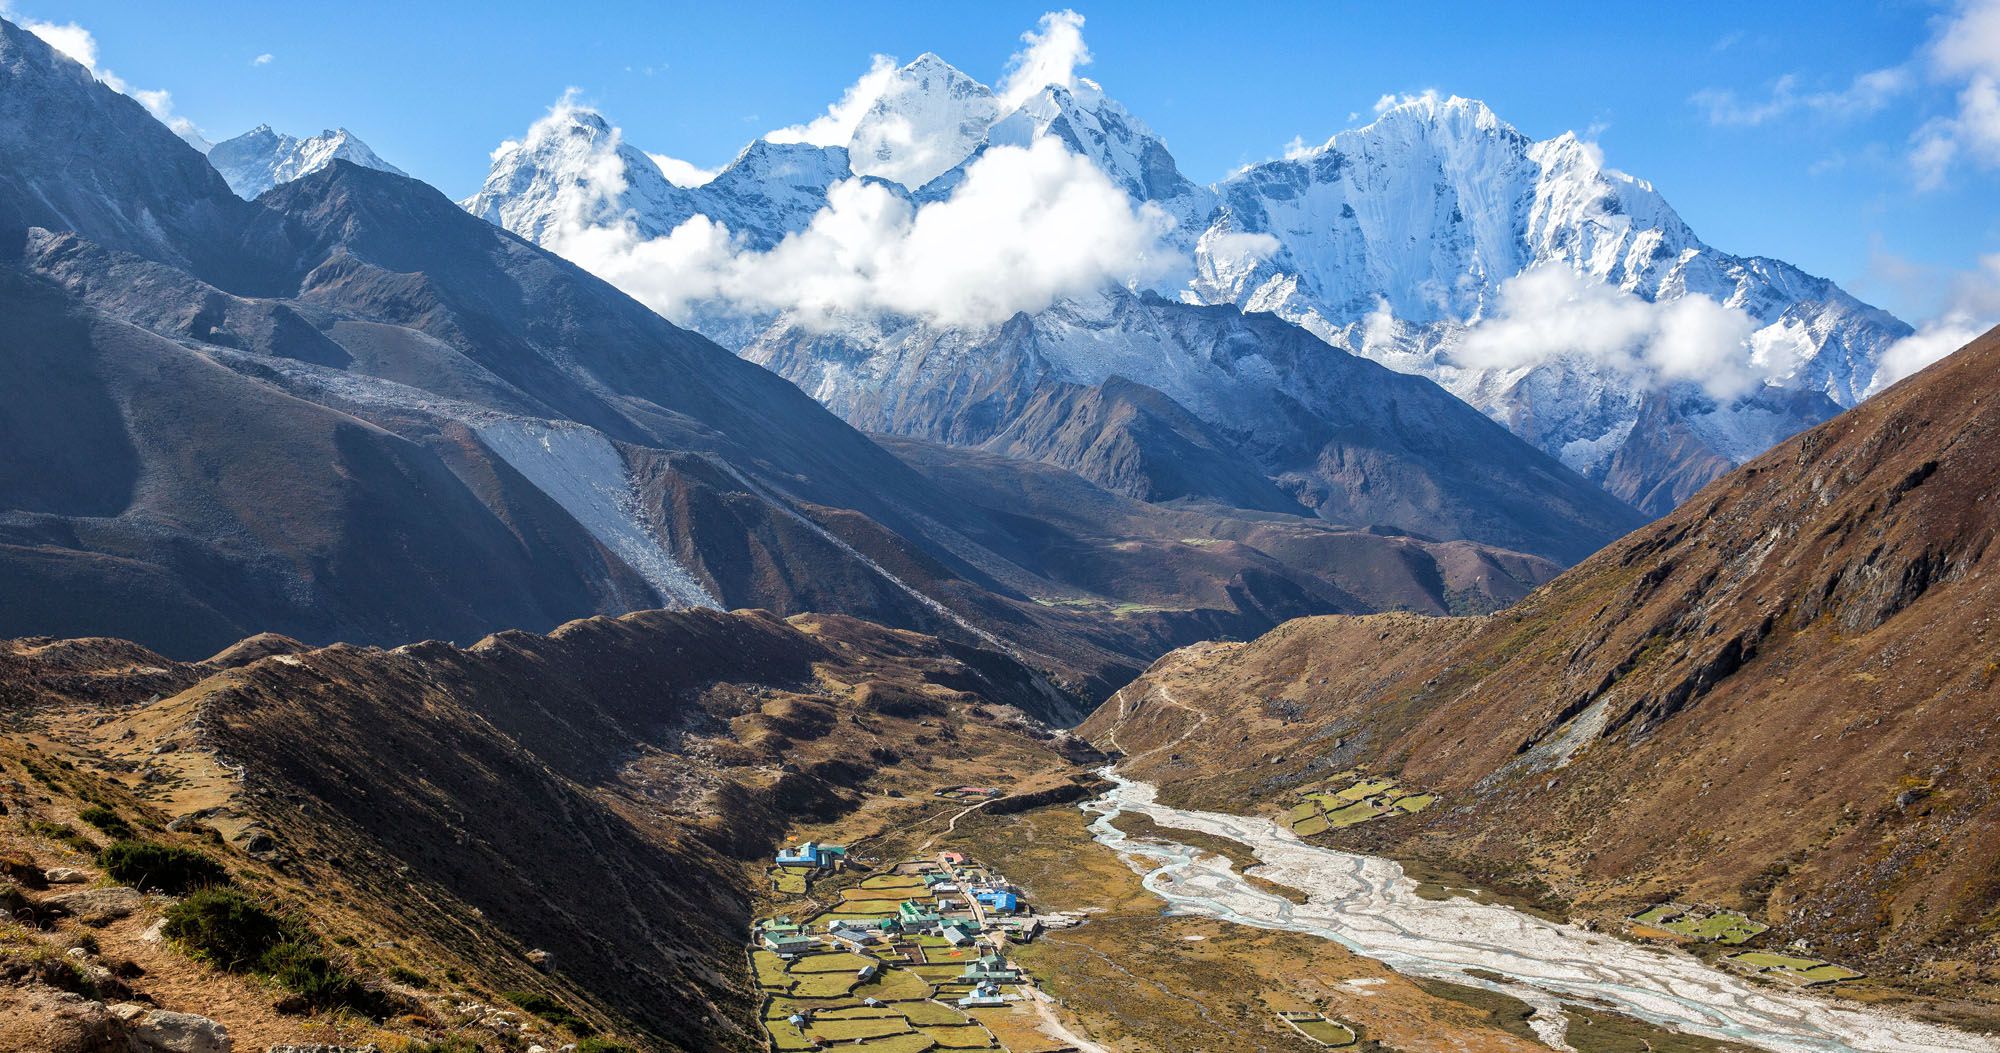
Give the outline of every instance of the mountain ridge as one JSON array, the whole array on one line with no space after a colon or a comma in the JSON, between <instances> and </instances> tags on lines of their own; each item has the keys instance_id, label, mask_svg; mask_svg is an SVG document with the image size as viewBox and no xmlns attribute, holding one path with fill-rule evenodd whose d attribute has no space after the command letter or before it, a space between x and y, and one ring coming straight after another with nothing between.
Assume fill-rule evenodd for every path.
<instances>
[{"instance_id":1,"label":"mountain ridge","mask_svg":"<svg viewBox=\"0 0 2000 1053\"><path fill-rule=\"evenodd\" d=\"M1184 551L1177 538L1242 528L1230 514L1119 513L1125 536L1071 520L1064 527L956 499L780 378L665 320L570 263L467 213L421 182L340 159L245 202L204 159L139 108L10 23L0 44L9 113L31 103L108 148L74 155L63 172L27 165L0 182L0 217L10 223L0 273L34 322L0 335L0 358L22 382L0 393L10 420L42 424L16 442L66 471L0 471L0 580L13 598L0 615L5 631L128 636L190 658L256 632L392 646L418 636L471 641L499 628L547 629L579 616L667 605L838 612L1015 649L1085 696L1107 692L1160 650L1219 632L1246 634L1307 611L1502 604L1553 570L1547 563L1491 553L1526 578L1472 575L1462 596L1437 572L1405 545L1329 526L1307 528L1382 566L1377 578L1280 560L1249 545L1215 550L1202 565L1227 583L1241 573L1271 585L1228 590L1189 574L1122 581L1093 575L1075 552ZM264 456L242 457L242 437L255 436Z\"/></svg>"},{"instance_id":2,"label":"mountain ridge","mask_svg":"<svg viewBox=\"0 0 2000 1053\"><path fill-rule=\"evenodd\" d=\"M1670 516L1638 530L1497 615L1451 620L1392 615L1298 620L1250 644L1199 647L1170 655L1081 726L1099 744L1118 743L1134 776L1159 782L1166 797L1242 810L1281 806L1290 790L1358 763L1438 794L1449 806L1410 820L1340 835L1360 850L1537 875L1577 910L1608 924L1663 898L1731 906L1940 1009L1990 1024L1983 968L1995 952L1987 919L1997 903L1984 863L1994 831L1992 622L1996 584L1985 561L2000 526L1986 483L2000 454L1999 330L1855 408L1731 471Z\"/></svg>"},{"instance_id":3,"label":"mountain ridge","mask_svg":"<svg viewBox=\"0 0 2000 1053\"><path fill-rule=\"evenodd\" d=\"M1820 421L1866 394L1876 358L1910 328L1825 281L1769 258L1729 256L1703 245L1650 184L1606 167L1595 147L1571 133L1540 141L1530 139L1473 100L1419 96L1392 105L1367 126L1338 133L1321 146L1245 168L1206 188L1185 179L1162 140L1087 78L1073 77L990 119L982 138L938 132L922 149L963 155L958 165L909 190L917 203L947 201L987 150L1053 137L1094 164L1135 203L1160 208L1175 224L1166 244L1188 262L1143 285L1173 298L1279 315L1343 350L1431 379L1618 496L1659 515L1747 452ZM1710 298L1757 330L1730 369L1758 376L1717 395L1686 380L1657 381L1612 361L1572 356L1507 368L1463 365L1457 350L1497 306L1506 280L1544 266L1562 268L1647 304ZM628 193L597 216L660 238L693 215L708 215L763 249L805 229L832 183L863 171L819 170L815 188L778 209L741 208L733 193L698 193L661 212ZM685 308L693 325L738 350L789 337L784 313L697 304ZM516 195L514 228L538 237L551 204ZM831 365L871 354L894 357L898 342L867 341L826 351ZM488 185L522 181L508 166L540 163L516 156L497 160ZM958 85L978 83L930 55L923 70ZM911 64L895 72L898 100L926 81ZM942 338L962 343L981 334L949 328ZM483 191L475 210L492 217L491 194ZM1618 353L1650 354L1650 337ZM1376 182L1352 190L1365 169Z\"/></svg>"}]
</instances>

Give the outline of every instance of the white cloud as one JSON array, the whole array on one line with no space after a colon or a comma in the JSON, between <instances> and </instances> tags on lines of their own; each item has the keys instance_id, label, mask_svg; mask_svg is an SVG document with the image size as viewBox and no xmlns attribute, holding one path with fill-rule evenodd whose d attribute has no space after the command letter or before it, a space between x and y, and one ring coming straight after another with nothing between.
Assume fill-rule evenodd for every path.
<instances>
[{"instance_id":1,"label":"white cloud","mask_svg":"<svg viewBox=\"0 0 2000 1053\"><path fill-rule=\"evenodd\" d=\"M833 326L843 315L881 313L917 316L944 325L990 326L1023 311L1041 310L1059 298L1091 292L1109 283L1139 281L1170 265L1159 242L1172 222L1152 204L1137 207L1089 161L1071 153L1056 139L1040 139L1028 147L996 146L971 165L951 198L919 207L877 183L854 179L835 184L825 207L805 230L762 252L749 250L723 226L698 215L661 238L643 239L630 222L565 222L545 240L546 246L613 283L669 318L682 319L699 302L721 302L738 309L788 311L805 326ZM619 178L599 188L608 195L623 187Z\"/></svg>"},{"instance_id":2,"label":"white cloud","mask_svg":"<svg viewBox=\"0 0 2000 1053\"><path fill-rule=\"evenodd\" d=\"M1203 234L1199 240L1201 252L1218 268L1227 269L1269 259L1281 250L1282 244L1274 235L1262 232L1210 231Z\"/></svg>"},{"instance_id":3,"label":"white cloud","mask_svg":"<svg viewBox=\"0 0 2000 1053\"><path fill-rule=\"evenodd\" d=\"M1925 324L1914 334L1897 341L1884 352L1869 390L1871 396L1954 352L1984 333L1990 326L1975 320L1971 316L1952 314Z\"/></svg>"},{"instance_id":4,"label":"white cloud","mask_svg":"<svg viewBox=\"0 0 2000 1053\"><path fill-rule=\"evenodd\" d=\"M1867 116L1880 110L1912 87L1913 78L1908 70L1900 67L1890 67L1867 72L1855 77L1844 89L1823 91L1800 91L1798 75L1788 73L1774 81L1768 95L1759 99L1744 99L1732 90L1710 89L1695 93L1691 101L1706 110L1709 121L1715 125L1758 126L1796 112L1807 112L1829 118L1841 119Z\"/></svg>"},{"instance_id":5,"label":"white cloud","mask_svg":"<svg viewBox=\"0 0 2000 1053\"><path fill-rule=\"evenodd\" d=\"M1964 160L1984 169L2000 168L2000 0L1963 0L1942 20L1928 51L1929 68L1935 78L1956 88L1956 112L1927 121L1911 137L1910 167L1920 190L1941 187L1956 164Z\"/></svg>"},{"instance_id":6,"label":"white cloud","mask_svg":"<svg viewBox=\"0 0 2000 1053\"><path fill-rule=\"evenodd\" d=\"M1780 348L1752 348L1751 339L1758 326L1748 314L1697 294L1663 302L1651 302L1607 284L1588 280L1566 268L1552 265L1533 268L1505 281L1499 288L1496 311L1468 332L1452 357L1472 368L1526 368L1568 357L1587 359L1653 385L1692 380L1716 397L1727 398L1747 393L1764 380L1787 372L1793 364Z\"/></svg>"},{"instance_id":7,"label":"white cloud","mask_svg":"<svg viewBox=\"0 0 2000 1053\"><path fill-rule=\"evenodd\" d=\"M647 152L646 156L658 167L669 182L681 187L688 188L701 186L713 180L719 173L721 169L704 169L690 162L661 154Z\"/></svg>"},{"instance_id":8,"label":"white cloud","mask_svg":"<svg viewBox=\"0 0 2000 1053\"><path fill-rule=\"evenodd\" d=\"M1389 93L1379 96L1372 106L1373 113L1379 116L1397 107L1420 103L1435 105L1440 101L1441 97L1435 89L1426 89L1422 92L1401 94Z\"/></svg>"},{"instance_id":9,"label":"white cloud","mask_svg":"<svg viewBox=\"0 0 2000 1053\"><path fill-rule=\"evenodd\" d=\"M92 33L75 22L55 23L23 19L20 25L50 45L54 49L79 63L103 84L140 102L153 116L178 134L199 146L206 147L192 121L174 115L171 94L165 90L148 90L135 88L109 69L99 66L98 45Z\"/></svg>"},{"instance_id":10,"label":"white cloud","mask_svg":"<svg viewBox=\"0 0 2000 1053\"><path fill-rule=\"evenodd\" d=\"M2000 75L2000 3L1993 0L1961 0L1953 14L1944 23L1931 48L1931 61L1940 72L1953 75Z\"/></svg>"},{"instance_id":11,"label":"white cloud","mask_svg":"<svg viewBox=\"0 0 2000 1053\"><path fill-rule=\"evenodd\" d=\"M93 73L97 74L97 45L93 35L83 27L74 22L61 24L29 20L23 23L23 27L63 54L73 59Z\"/></svg>"},{"instance_id":12,"label":"white cloud","mask_svg":"<svg viewBox=\"0 0 2000 1053\"><path fill-rule=\"evenodd\" d=\"M805 124L791 126L768 133L764 138L773 143L804 143L816 146L846 146L853 136L856 128L869 109L883 94L891 82L898 68L894 58L878 54L873 57L870 69L843 93L842 97L830 106L825 114Z\"/></svg>"},{"instance_id":13,"label":"white cloud","mask_svg":"<svg viewBox=\"0 0 2000 1053\"><path fill-rule=\"evenodd\" d=\"M1024 33L1021 39L1026 46L1010 58L1005 75L996 93L1003 113L1016 107L1050 85L1076 88L1078 68L1091 62L1092 57L1081 35L1085 18L1071 9L1042 15L1036 28Z\"/></svg>"},{"instance_id":14,"label":"white cloud","mask_svg":"<svg viewBox=\"0 0 2000 1053\"><path fill-rule=\"evenodd\" d=\"M276 57L270 53L263 53L252 59L250 65L257 67L266 66L273 62Z\"/></svg>"},{"instance_id":15,"label":"white cloud","mask_svg":"<svg viewBox=\"0 0 2000 1053\"><path fill-rule=\"evenodd\" d=\"M1942 309L1936 318L1920 326L1916 333L1891 345L1883 355L1869 390L1871 395L1907 377L1964 346L2000 321L2000 253L1984 255L1973 269L1940 277L1935 271L1879 252L1873 265L1894 280L1945 288Z\"/></svg>"},{"instance_id":16,"label":"white cloud","mask_svg":"<svg viewBox=\"0 0 2000 1053\"><path fill-rule=\"evenodd\" d=\"M1290 161L1299 159L1312 153L1317 147L1305 142L1302 137L1296 135L1284 145L1283 154L1284 159ZM1349 115L1351 120L1354 115Z\"/></svg>"}]
</instances>

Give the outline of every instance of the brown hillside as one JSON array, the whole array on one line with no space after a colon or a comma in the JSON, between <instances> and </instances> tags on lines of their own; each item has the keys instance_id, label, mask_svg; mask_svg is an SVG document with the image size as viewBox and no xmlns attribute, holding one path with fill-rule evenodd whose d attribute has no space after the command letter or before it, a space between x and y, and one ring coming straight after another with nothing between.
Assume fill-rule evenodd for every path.
<instances>
[{"instance_id":1,"label":"brown hillside","mask_svg":"<svg viewBox=\"0 0 2000 1053\"><path fill-rule=\"evenodd\" d=\"M1100 709L1081 730L1130 754L1130 771L1163 784L1167 798L1245 810L1267 807L1312 777L1362 762L1444 796L1446 805L1404 822L1358 828L1342 841L1407 855L1472 856L1527 866L1582 908L1608 912L1673 893L1745 908L1793 936L1902 986L1992 997L2000 987L2000 870L2000 691L1996 628L2000 583L1984 559L2000 522L2000 332L1992 333L1914 378L1723 477L1666 519L1635 532L1498 615L1464 620L1399 616L1303 618L1246 645L1192 648L1171 656Z\"/></svg>"},{"instance_id":2,"label":"brown hillside","mask_svg":"<svg viewBox=\"0 0 2000 1053\"><path fill-rule=\"evenodd\" d=\"M282 1014L280 987L197 964L173 946L141 935L172 901L151 898L100 928L57 917L0 932L0 1018L51 1028L70 1018L48 1008L50 980L19 976L9 965L95 937L83 968L140 963L129 990L97 987L101 1002L143 998L228 1025L240 1050L283 1041L377 1041L469 1035L507 1049L556 1048L593 1028L639 1041L649 1050L757 1049L742 943L766 854L785 836L823 831L850 814L889 827L935 807L934 784L968 777L999 784L1066 779L1078 742L1028 716L1065 705L1041 679L1003 656L846 618L658 611L574 622L547 636L505 633L466 649L431 642L387 651L341 645L308 652L281 638L253 638L208 663L179 664L118 640L31 640L0 644L0 860L103 873L91 851L111 839L87 814L91 805L111 810L145 838L205 851L228 867L233 883L275 910L300 915L377 1000L361 1011ZM542 994L583 1023L513 1008L506 992ZM64 1048L53 1033L0 1031L0 1048ZM24 919L71 889L23 881ZM483 1022L511 1012L512 1030Z\"/></svg>"}]
</instances>

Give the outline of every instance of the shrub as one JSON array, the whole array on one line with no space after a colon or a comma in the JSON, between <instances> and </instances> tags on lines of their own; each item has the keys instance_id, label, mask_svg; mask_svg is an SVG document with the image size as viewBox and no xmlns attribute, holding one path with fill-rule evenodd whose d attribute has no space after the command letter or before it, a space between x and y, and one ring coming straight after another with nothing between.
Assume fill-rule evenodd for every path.
<instances>
[{"instance_id":1,"label":"shrub","mask_svg":"<svg viewBox=\"0 0 2000 1053\"><path fill-rule=\"evenodd\" d=\"M365 992L360 983L326 954L323 945L301 925L268 911L251 897L233 888L208 887L194 892L165 912L163 932L197 958L230 972L254 972L265 976L300 997L310 1009L324 1009L359 1003Z\"/></svg>"},{"instance_id":2,"label":"shrub","mask_svg":"<svg viewBox=\"0 0 2000 1053\"><path fill-rule=\"evenodd\" d=\"M501 998L555 1026L564 1027L576 1034L586 1036L593 1034L595 1029L589 1022L576 1015L566 1006L549 996L537 992L515 991L501 992Z\"/></svg>"},{"instance_id":3,"label":"shrub","mask_svg":"<svg viewBox=\"0 0 2000 1053\"><path fill-rule=\"evenodd\" d=\"M148 841L120 840L106 847L99 853L98 862L115 881L137 888L156 890L180 896L195 889L228 884L229 878L226 869L212 857L190 849Z\"/></svg>"},{"instance_id":4,"label":"shrub","mask_svg":"<svg viewBox=\"0 0 2000 1053\"><path fill-rule=\"evenodd\" d=\"M288 939L286 923L237 890L213 887L195 892L165 912L164 935L181 943L193 955L228 971L247 971L258 966L272 948Z\"/></svg>"},{"instance_id":5,"label":"shrub","mask_svg":"<svg viewBox=\"0 0 2000 1053\"><path fill-rule=\"evenodd\" d=\"M88 837L69 824L59 824L41 820L31 820L26 824L30 833L62 843L77 851L89 853L98 852L98 846Z\"/></svg>"},{"instance_id":6,"label":"shrub","mask_svg":"<svg viewBox=\"0 0 2000 1053\"><path fill-rule=\"evenodd\" d=\"M135 836L135 831L124 819L111 809L98 805L93 805L79 813L80 819L118 840L129 840Z\"/></svg>"},{"instance_id":7,"label":"shrub","mask_svg":"<svg viewBox=\"0 0 2000 1053\"><path fill-rule=\"evenodd\" d=\"M385 972L389 978L404 985L421 989L428 989L431 983L430 979L422 973L400 965L393 965Z\"/></svg>"},{"instance_id":8,"label":"shrub","mask_svg":"<svg viewBox=\"0 0 2000 1053\"><path fill-rule=\"evenodd\" d=\"M306 940L288 940L268 948L259 963L258 971L266 973L281 986L298 995L313 1009L328 1009L354 1003L362 993L359 983L321 951L317 944Z\"/></svg>"}]
</instances>

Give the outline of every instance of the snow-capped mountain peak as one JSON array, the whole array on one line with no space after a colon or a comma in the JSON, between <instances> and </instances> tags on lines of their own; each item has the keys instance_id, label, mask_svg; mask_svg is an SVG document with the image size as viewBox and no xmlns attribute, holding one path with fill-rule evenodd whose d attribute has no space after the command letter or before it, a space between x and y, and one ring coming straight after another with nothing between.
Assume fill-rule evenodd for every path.
<instances>
[{"instance_id":1,"label":"snow-capped mountain peak","mask_svg":"<svg viewBox=\"0 0 2000 1053\"><path fill-rule=\"evenodd\" d=\"M848 147L854 174L879 176L914 190L964 161L985 139L987 130L999 115L999 105L990 88L931 53L927 52L894 72L858 123Z\"/></svg>"},{"instance_id":2,"label":"snow-capped mountain peak","mask_svg":"<svg viewBox=\"0 0 2000 1053\"><path fill-rule=\"evenodd\" d=\"M1338 348L1432 379L1583 474L1658 512L1743 455L1854 402L1873 376L1877 356L1909 328L1824 281L1774 259L1730 256L1703 243L1651 183L1611 167L1596 144L1571 132L1536 141L1476 98L1429 93L1393 100L1368 123L1202 187L1183 176L1162 137L1070 64L1036 88L1014 77L997 93L930 52L901 67L878 67L820 121L756 142L707 186L673 189L595 114L577 149L501 150L486 189L467 207L545 244L549 217L567 210L562 186L617 187L597 211L654 238L701 214L760 251L808 227L835 182L873 177L922 205L950 201L987 151L1055 140L1096 167L1133 202L1159 208L1175 221L1166 247L1191 265L1159 269L1143 288L1186 303L1274 314ZM1621 320L1629 335L1588 347L1569 343L1578 328L1515 326L1509 346L1466 354L1466 334L1529 314L1600 308ZM1713 334L1744 334L1739 347L1703 347L1707 365L1678 362L1674 313L1717 322ZM700 323L730 346L745 347L772 316L737 317L721 304ZM874 333L913 332L907 320L861 321L845 358L890 353ZM1088 323L1104 346L1151 339L1119 330L1124 317ZM1071 290L1049 310L1074 314L1089 296ZM937 341L979 343L980 334L936 332ZM1198 393L1176 388L1174 397L1199 405ZM1204 371L1192 358L1174 369Z\"/></svg>"},{"instance_id":3,"label":"snow-capped mountain peak","mask_svg":"<svg viewBox=\"0 0 2000 1053\"><path fill-rule=\"evenodd\" d=\"M600 113L566 97L532 125L523 139L505 141L493 152L490 173L478 193L460 204L471 213L535 241L546 243L566 225L593 225L630 221L645 238L665 235L692 213L687 190L673 185L648 155L624 142L621 133Z\"/></svg>"},{"instance_id":4,"label":"snow-capped mountain peak","mask_svg":"<svg viewBox=\"0 0 2000 1053\"><path fill-rule=\"evenodd\" d=\"M1196 186L1183 176L1163 142L1148 125L1103 92L1100 86L1086 78L1076 78L1076 86L1047 85L993 125L987 137L990 144L1025 146L1041 136L1055 136L1075 152L1091 160L1135 200L1164 203L1193 195L1202 197L1202 207L1209 203ZM1186 223L1206 217L1192 215L1192 210L1168 209Z\"/></svg>"},{"instance_id":5,"label":"snow-capped mountain peak","mask_svg":"<svg viewBox=\"0 0 2000 1053\"><path fill-rule=\"evenodd\" d=\"M345 128L328 129L305 140L275 131L268 124L261 124L240 136L213 145L207 151L211 163L240 197L253 198L278 185L319 170L339 160L400 175L405 173L387 162Z\"/></svg>"}]
</instances>

